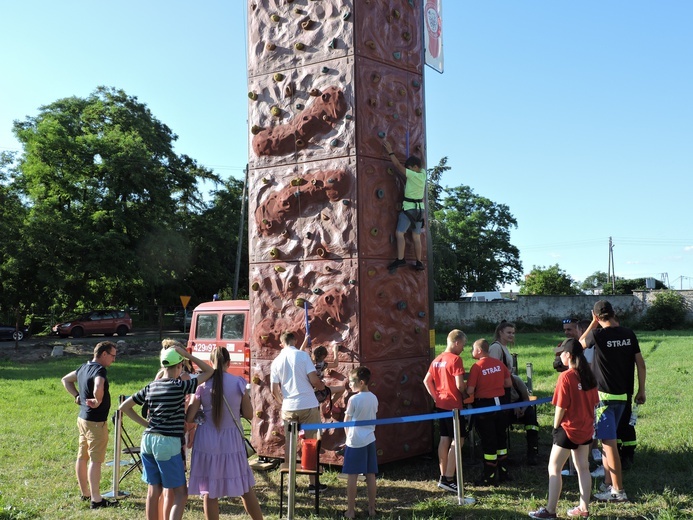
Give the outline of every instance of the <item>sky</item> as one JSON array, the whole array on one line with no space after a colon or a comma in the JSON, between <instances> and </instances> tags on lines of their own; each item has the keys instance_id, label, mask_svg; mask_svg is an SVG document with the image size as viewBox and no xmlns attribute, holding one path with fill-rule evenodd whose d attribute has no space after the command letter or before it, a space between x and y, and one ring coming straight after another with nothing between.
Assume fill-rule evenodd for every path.
<instances>
[{"instance_id":1,"label":"sky","mask_svg":"<svg viewBox=\"0 0 693 520\"><path fill-rule=\"evenodd\" d=\"M693 241L691 201L693 180L693 3L689 0L581 0L577 3L553 0L443 0L444 74L425 69L427 162L430 167L446 156L452 169L442 179L443 186L469 185L476 194L507 206L519 225L511 232L511 243L519 249L525 275L534 267L558 266L578 282L598 271L608 272L611 236L615 275L626 278L655 277L678 289L693 289ZM245 0L145 1L44 0L6 1L0 2L0 47L3 57L0 78L0 150L21 150L12 132L12 122L37 115L39 107L69 96L87 97L100 85L116 87L137 98L179 136L174 148L224 176L242 177L248 154Z\"/></svg>"}]
</instances>

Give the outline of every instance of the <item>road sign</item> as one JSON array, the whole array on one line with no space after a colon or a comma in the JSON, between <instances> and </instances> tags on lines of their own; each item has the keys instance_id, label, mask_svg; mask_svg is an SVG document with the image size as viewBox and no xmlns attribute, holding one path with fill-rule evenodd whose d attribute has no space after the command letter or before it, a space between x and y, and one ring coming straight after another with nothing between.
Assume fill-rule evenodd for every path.
<instances>
[{"instance_id":1,"label":"road sign","mask_svg":"<svg viewBox=\"0 0 693 520\"><path fill-rule=\"evenodd\" d=\"M183 307L186 308L191 298L190 296L185 296L181 295L180 298L181 302Z\"/></svg>"}]
</instances>

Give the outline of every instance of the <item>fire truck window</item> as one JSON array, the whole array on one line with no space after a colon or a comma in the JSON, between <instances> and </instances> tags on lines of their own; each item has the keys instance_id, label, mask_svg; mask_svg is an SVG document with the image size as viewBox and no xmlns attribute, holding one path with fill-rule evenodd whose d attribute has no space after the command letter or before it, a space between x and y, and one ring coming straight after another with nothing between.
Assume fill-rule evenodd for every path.
<instances>
[{"instance_id":1,"label":"fire truck window","mask_svg":"<svg viewBox=\"0 0 693 520\"><path fill-rule=\"evenodd\" d=\"M244 321L245 317L243 314L227 314L223 316L222 329L222 339L233 340L243 340Z\"/></svg>"},{"instance_id":2,"label":"fire truck window","mask_svg":"<svg viewBox=\"0 0 693 520\"><path fill-rule=\"evenodd\" d=\"M216 339L217 321L217 314L200 314L197 316L196 339Z\"/></svg>"}]
</instances>

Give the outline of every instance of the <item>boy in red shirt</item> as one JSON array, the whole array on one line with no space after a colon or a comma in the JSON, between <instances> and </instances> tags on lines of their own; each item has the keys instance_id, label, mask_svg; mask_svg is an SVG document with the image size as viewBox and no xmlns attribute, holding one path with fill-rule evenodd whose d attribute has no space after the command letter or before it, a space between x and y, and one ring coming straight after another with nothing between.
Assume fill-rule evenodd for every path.
<instances>
[{"instance_id":1,"label":"boy in red shirt","mask_svg":"<svg viewBox=\"0 0 693 520\"><path fill-rule=\"evenodd\" d=\"M462 409L465 390L463 361L460 357L466 343L466 336L461 330L455 329L448 334L446 350L434 359L429 368L423 382L429 395L434 399L436 411L441 412ZM440 419L439 424L440 439L438 449L440 476L438 487L456 493L458 489L455 477L456 459L453 417ZM460 421L460 431L466 431L465 420L461 416Z\"/></svg>"},{"instance_id":2,"label":"boy in red shirt","mask_svg":"<svg viewBox=\"0 0 693 520\"><path fill-rule=\"evenodd\" d=\"M489 342L484 339L479 339L474 343L472 357L478 361L470 368L470 374L467 384L467 392L474 395L474 408L481 408L503 404L509 402L509 394L512 383L511 375L507 367L500 361L489 356ZM475 485L483 486L496 485L497 481L501 482L511 480L506 468L507 452L507 442L505 433L506 423L504 412L499 411L476 415L474 420L476 429L482 443L482 449L484 453L484 467L482 475L475 481Z\"/></svg>"}]
</instances>

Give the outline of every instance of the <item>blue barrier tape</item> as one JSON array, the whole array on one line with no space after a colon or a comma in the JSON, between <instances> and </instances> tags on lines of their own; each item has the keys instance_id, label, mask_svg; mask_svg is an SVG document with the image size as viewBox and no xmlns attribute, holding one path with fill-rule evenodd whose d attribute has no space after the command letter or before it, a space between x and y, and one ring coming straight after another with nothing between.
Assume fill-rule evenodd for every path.
<instances>
[{"instance_id":1,"label":"blue barrier tape","mask_svg":"<svg viewBox=\"0 0 693 520\"><path fill-rule=\"evenodd\" d=\"M398 424L431 420L452 417L453 413L452 411L410 416L358 421L323 423L311 423L299 425L302 430L313 430L339 428L358 426ZM530 401L526 401L488 407L464 409L459 411L459 416L465 416L492 412L537 405L551 402L552 398L548 397Z\"/></svg>"}]
</instances>

